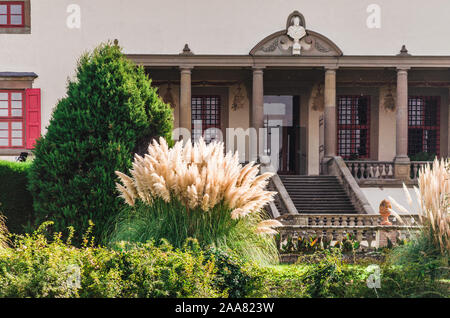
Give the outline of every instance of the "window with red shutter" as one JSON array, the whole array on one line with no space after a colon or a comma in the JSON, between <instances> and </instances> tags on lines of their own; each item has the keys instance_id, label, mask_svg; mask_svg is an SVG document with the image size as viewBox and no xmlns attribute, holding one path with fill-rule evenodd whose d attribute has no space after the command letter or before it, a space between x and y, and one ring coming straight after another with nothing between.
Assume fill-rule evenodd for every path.
<instances>
[{"instance_id":1,"label":"window with red shutter","mask_svg":"<svg viewBox=\"0 0 450 318\"><path fill-rule=\"evenodd\" d=\"M0 90L0 148L25 148L25 122L24 105L25 97L24 91L16 90Z\"/></svg>"},{"instance_id":2,"label":"window with red shutter","mask_svg":"<svg viewBox=\"0 0 450 318\"><path fill-rule=\"evenodd\" d=\"M41 133L41 93L40 89L27 89L26 92L26 148L31 149L34 147L36 140L40 137Z\"/></svg>"}]
</instances>

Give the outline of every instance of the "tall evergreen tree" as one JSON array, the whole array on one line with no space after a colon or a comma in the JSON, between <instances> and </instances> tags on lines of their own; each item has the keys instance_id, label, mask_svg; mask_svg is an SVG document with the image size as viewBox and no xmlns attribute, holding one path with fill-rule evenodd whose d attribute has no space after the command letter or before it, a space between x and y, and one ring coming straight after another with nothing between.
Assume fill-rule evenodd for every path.
<instances>
[{"instance_id":1,"label":"tall evergreen tree","mask_svg":"<svg viewBox=\"0 0 450 318\"><path fill-rule=\"evenodd\" d=\"M37 141L34 153L35 157L31 170L29 187L33 196L37 224L47 220L55 221L54 230L66 232L68 226L74 226L78 233L85 231L90 219L95 223L94 232L98 238L109 220L114 217L122 203L115 188L116 177L114 171L126 171L131 165L134 153L143 144L158 136L163 136L169 139L173 126L173 116L171 108L161 100L142 67L138 67L125 57L118 46L109 43L101 45L91 53L84 54L78 61L76 78L68 83L67 96L59 101L53 113L46 135Z\"/></svg>"}]
</instances>

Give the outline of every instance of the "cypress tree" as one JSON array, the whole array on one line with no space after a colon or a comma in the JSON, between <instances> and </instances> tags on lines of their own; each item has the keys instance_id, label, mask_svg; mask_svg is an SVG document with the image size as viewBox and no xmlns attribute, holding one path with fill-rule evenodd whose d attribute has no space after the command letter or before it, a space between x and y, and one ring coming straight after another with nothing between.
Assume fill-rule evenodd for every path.
<instances>
[{"instance_id":1,"label":"cypress tree","mask_svg":"<svg viewBox=\"0 0 450 318\"><path fill-rule=\"evenodd\" d=\"M83 233L88 228L89 220L95 222L94 234L98 237L106 227L107 222L113 219L123 203L117 196L115 171L127 171L131 166L134 152L155 137L162 136L169 140L173 125L173 116L171 108L161 100L142 67L138 67L124 56L118 46L107 43L99 46L91 53L84 54L78 62L75 80L69 80L66 96L57 103L45 135L37 141L34 152L35 156L31 169L29 187L32 192L37 225L47 220L54 220L54 231L66 232L68 226L73 226L78 234Z\"/></svg>"}]
</instances>

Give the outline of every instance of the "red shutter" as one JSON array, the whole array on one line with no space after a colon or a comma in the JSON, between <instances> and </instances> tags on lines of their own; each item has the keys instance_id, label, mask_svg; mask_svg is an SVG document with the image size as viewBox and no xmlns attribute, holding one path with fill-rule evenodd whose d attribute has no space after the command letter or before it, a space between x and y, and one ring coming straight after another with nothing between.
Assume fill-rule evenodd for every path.
<instances>
[{"instance_id":1,"label":"red shutter","mask_svg":"<svg viewBox=\"0 0 450 318\"><path fill-rule=\"evenodd\" d=\"M33 148L37 138L39 138L41 134L41 89L27 89L26 92L26 148L31 149Z\"/></svg>"}]
</instances>

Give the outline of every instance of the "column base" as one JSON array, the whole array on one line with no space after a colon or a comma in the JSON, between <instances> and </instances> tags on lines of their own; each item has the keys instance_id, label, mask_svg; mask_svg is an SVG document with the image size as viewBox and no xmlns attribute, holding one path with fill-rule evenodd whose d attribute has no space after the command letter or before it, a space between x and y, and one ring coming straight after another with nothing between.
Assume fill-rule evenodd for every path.
<instances>
[{"instance_id":1,"label":"column base","mask_svg":"<svg viewBox=\"0 0 450 318\"><path fill-rule=\"evenodd\" d=\"M328 163L335 157L331 156L325 156L321 159L323 160L319 163L321 168L320 174L323 175L328 175L330 172L328 168Z\"/></svg>"},{"instance_id":2,"label":"column base","mask_svg":"<svg viewBox=\"0 0 450 318\"><path fill-rule=\"evenodd\" d=\"M394 159L394 175L395 179L396 179L406 182L410 181L410 160L408 156L399 156Z\"/></svg>"}]
</instances>

